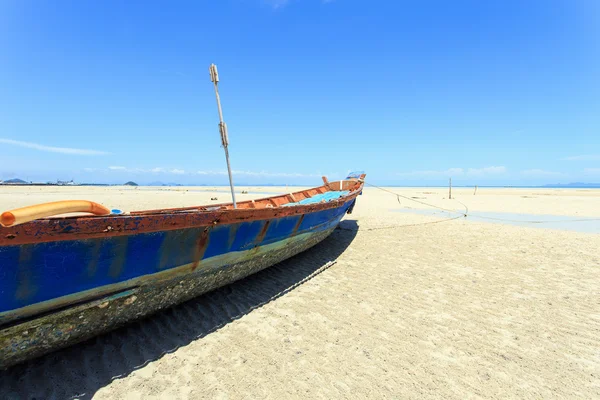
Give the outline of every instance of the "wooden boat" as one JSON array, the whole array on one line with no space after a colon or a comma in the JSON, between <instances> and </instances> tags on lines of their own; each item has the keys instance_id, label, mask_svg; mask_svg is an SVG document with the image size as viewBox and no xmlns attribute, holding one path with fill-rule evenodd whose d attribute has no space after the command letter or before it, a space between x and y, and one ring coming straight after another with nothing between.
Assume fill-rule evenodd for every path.
<instances>
[{"instance_id":1,"label":"wooden boat","mask_svg":"<svg viewBox=\"0 0 600 400\"><path fill-rule=\"evenodd\" d=\"M81 341L232 282L277 263L309 248L326 238L336 227L345 214L352 212L357 197L362 191L365 174L352 174L344 180L330 183L324 178L324 185L307 190L262 199L229 204L133 212L126 214L67 217L35 218L52 215L53 210L65 211L86 211L103 215L109 210L92 202L79 202L70 209L62 203L24 209L2 214L2 224L12 226L0 228L0 369Z\"/></svg>"}]
</instances>

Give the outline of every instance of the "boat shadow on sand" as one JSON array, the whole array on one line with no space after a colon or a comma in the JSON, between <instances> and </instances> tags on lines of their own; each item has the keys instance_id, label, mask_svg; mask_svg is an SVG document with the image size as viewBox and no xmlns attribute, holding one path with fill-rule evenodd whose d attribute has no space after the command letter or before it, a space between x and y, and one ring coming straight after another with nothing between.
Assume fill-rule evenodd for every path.
<instances>
[{"instance_id":1,"label":"boat shadow on sand","mask_svg":"<svg viewBox=\"0 0 600 400\"><path fill-rule=\"evenodd\" d=\"M0 371L0 399L20 398L81 398L91 398L100 389L115 379L122 378L169 353L175 352L179 348L204 337L260 307L289 293L295 288L313 278L326 269L328 262L336 260L352 242L358 231L358 226L355 220L344 220L332 234L320 243L300 254L239 281L106 334L13 367L5 371Z\"/></svg>"}]
</instances>

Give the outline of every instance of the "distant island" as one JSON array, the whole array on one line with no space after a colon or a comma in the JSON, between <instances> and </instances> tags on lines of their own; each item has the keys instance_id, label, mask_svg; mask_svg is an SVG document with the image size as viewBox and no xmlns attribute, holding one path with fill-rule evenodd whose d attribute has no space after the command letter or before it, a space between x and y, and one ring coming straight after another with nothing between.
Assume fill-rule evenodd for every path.
<instances>
[{"instance_id":1,"label":"distant island","mask_svg":"<svg viewBox=\"0 0 600 400\"><path fill-rule=\"evenodd\" d=\"M600 188L600 183L589 183L575 182L571 182L573 183L561 184L563 183L551 184L547 184L542 186L542 187L547 188Z\"/></svg>"},{"instance_id":2,"label":"distant island","mask_svg":"<svg viewBox=\"0 0 600 400\"><path fill-rule=\"evenodd\" d=\"M165 183L158 181L155 181L148 183L144 186L183 186L182 184L174 183Z\"/></svg>"},{"instance_id":3,"label":"distant island","mask_svg":"<svg viewBox=\"0 0 600 400\"><path fill-rule=\"evenodd\" d=\"M126 186L138 186L138 184L132 181L129 181L124 184Z\"/></svg>"},{"instance_id":4,"label":"distant island","mask_svg":"<svg viewBox=\"0 0 600 400\"><path fill-rule=\"evenodd\" d=\"M10 179L2 182L5 184L25 184L29 183L25 181L17 178L13 178L15 179Z\"/></svg>"},{"instance_id":5,"label":"distant island","mask_svg":"<svg viewBox=\"0 0 600 400\"><path fill-rule=\"evenodd\" d=\"M40 182L26 181L18 178L9 179L4 181L0 180L0 185L17 185L40 186L70 186L79 185L72 180L68 181L62 181L58 180L55 182Z\"/></svg>"}]
</instances>

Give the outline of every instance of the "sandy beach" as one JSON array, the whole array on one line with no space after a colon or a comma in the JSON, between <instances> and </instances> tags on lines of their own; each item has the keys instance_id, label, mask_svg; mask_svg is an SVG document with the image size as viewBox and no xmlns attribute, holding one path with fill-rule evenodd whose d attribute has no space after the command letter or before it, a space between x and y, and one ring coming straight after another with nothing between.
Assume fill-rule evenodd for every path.
<instances>
[{"instance_id":1,"label":"sandy beach","mask_svg":"<svg viewBox=\"0 0 600 400\"><path fill-rule=\"evenodd\" d=\"M78 398L117 399L360 398L600 398L600 234L579 231L575 222L566 229L548 229L543 221L553 215L600 226L600 189L490 189L454 188L452 201L446 188L387 188L403 196L399 198L375 188L366 188L353 212L328 239L302 254L245 279L111 333L0 372L0 399L67 399ZM0 186L0 210L62 199L89 199L123 211L204 204L230 201L227 187L30 187ZM524 215L541 222L516 225L465 218L462 212L479 216ZM293 191L300 188L238 187L240 200ZM431 208L412 199L457 211L453 213L423 214Z\"/></svg>"}]
</instances>

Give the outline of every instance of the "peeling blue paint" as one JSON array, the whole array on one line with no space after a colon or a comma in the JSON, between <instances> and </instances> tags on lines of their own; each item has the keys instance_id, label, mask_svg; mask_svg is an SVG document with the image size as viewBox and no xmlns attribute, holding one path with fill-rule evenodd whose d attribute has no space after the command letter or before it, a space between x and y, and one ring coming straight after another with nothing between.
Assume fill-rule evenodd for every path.
<instances>
[{"instance_id":1,"label":"peeling blue paint","mask_svg":"<svg viewBox=\"0 0 600 400\"><path fill-rule=\"evenodd\" d=\"M353 202L349 201L339 207L301 215L289 216L267 220L245 222L233 224L215 225L209 228L207 248L198 254L198 239L207 227L192 228L105 238L63 241L0 247L0 313L21 308L29 305L159 272L195 262L194 255L201 254L203 259L232 252L249 250L255 247L278 242L296 234L321 231L330 228L332 224L337 224Z\"/></svg>"}]
</instances>

